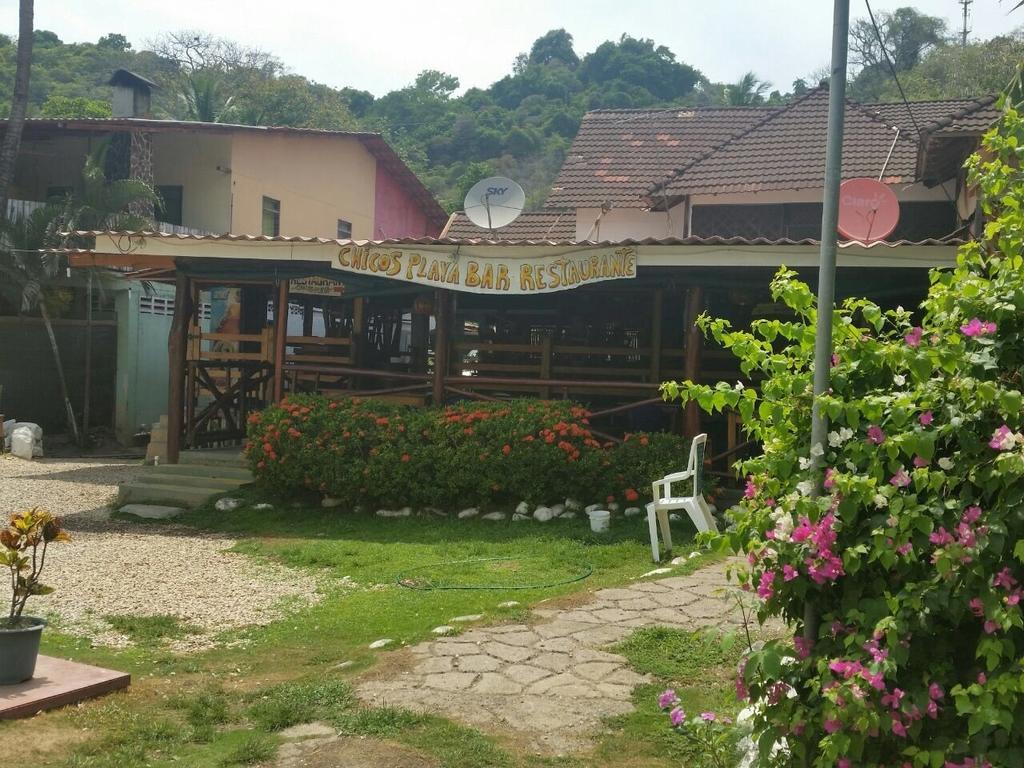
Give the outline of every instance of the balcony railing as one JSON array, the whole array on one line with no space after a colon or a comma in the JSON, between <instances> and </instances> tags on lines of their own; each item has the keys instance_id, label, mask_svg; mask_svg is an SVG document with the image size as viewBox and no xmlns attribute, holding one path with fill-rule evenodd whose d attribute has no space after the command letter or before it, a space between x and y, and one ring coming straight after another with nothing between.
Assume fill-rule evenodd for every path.
<instances>
[{"instance_id":1,"label":"balcony railing","mask_svg":"<svg viewBox=\"0 0 1024 768\"><path fill-rule=\"evenodd\" d=\"M8 203L7 219L11 220L22 217L26 217L45 206L43 202L27 200L10 199ZM156 230L163 233L200 235L213 234L206 230L158 221L156 225Z\"/></svg>"}]
</instances>

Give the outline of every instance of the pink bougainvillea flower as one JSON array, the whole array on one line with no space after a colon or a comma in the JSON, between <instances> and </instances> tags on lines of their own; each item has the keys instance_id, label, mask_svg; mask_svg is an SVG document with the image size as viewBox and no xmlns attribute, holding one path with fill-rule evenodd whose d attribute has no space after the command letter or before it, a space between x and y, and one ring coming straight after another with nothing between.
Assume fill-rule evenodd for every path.
<instances>
[{"instance_id":1,"label":"pink bougainvillea flower","mask_svg":"<svg viewBox=\"0 0 1024 768\"><path fill-rule=\"evenodd\" d=\"M801 543L807 539L812 533L812 527L808 518L802 517L791 535L791 540L796 543Z\"/></svg>"},{"instance_id":2,"label":"pink bougainvillea flower","mask_svg":"<svg viewBox=\"0 0 1024 768\"><path fill-rule=\"evenodd\" d=\"M914 326L904 337L906 344L912 347L917 347L920 345L923 335L923 329L918 326Z\"/></svg>"},{"instance_id":3,"label":"pink bougainvillea flower","mask_svg":"<svg viewBox=\"0 0 1024 768\"><path fill-rule=\"evenodd\" d=\"M794 636L794 645L798 658L802 660L807 659L813 646L813 643L807 640L801 635Z\"/></svg>"},{"instance_id":4,"label":"pink bougainvillea flower","mask_svg":"<svg viewBox=\"0 0 1024 768\"><path fill-rule=\"evenodd\" d=\"M927 410L919 415L919 423L923 426L927 426L931 425L934 419L934 415L931 410Z\"/></svg>"},{"instance_id":5,"label":"pink bougainvillea flower","mask_svg":"<svg viewBox=\"0 0 1024 768\"><path fill-rule=\"evenodd\" d=\"M996 333L997 327L994 322L985 322L974 316L969 322L959 327L961 331L965 336L972 337L977 337Z\"/></svg>"},{"instance_id":6,"label":"pink bougainvillea flower","mask_svg":"<svg viewBox=\"0 0 1024 768\"><path fill-rule=\"evenodd\" d=\"M991 619L985 621L983 625L984 631L988 634L992 634L996 632L999 628L998 623Z\"/></svg>"},{"instance_id":7,"label":"pink bougainvillea flower","mask_svg":"<svg viewBox=\"0 0 1024 768\"><path fill-rule=\"evenodd\" d=\"M942 700L944 697L944 689L937 683L933 681L930 685L928 690L929 698L933 700Z\"/></svg>"},{"instance_id":8,"label":"pink bougainvillea flower","mask_svg":"<svg viewBox=\"0 0 1024 768\"><path fill-rule=\"evenodd\" d=\"M929 541L933 544L940 547L954 543L954 538L945 528L940 526L938 530L929 535Z\"/></svg>"},{"instance_id":9,"label":"pink bougainvillea flower","mask_svg":"<svg viewBox=\"0 0 1024 768\"><path fill-rule=\"evenodd\" d=\"M776 576L776 571L765 571L760 578L756 594L764 600L769 600L774 594L774 583Z\"/></svg>"},{"instance_id":10,"label":"pink bougainvillea flower","mask_svg":"<svg viewBox=\"0 0 1024 768\"><path fill-rule=\"evenodd\" d=\"M890 484L896 487L906 487L910 485L911 481L910 477L902 467L889 481Z\"/></svg>"},{"instance_id":11,"label":"pink bougainvillea flower","mask_svg":"<svg viewBox=\"0 0 1024 768\"><path fill-rule=\"evenodd\" d=\"M898 688L894 688L891 693L887 692L881 697L881 704L895 710L899 709L901 701L905 695L905 692Z\"/></svg>"},{"instance_id":12,"label":"pink bougainvillea flower","mask_svg":"<svg viewBox=\"0 0 1024 768\"><path fill-rule=\"evenodd\" d=\"M907 542L902 545L898 546L896 550L899 555L904 556L908 555L913 550L913 546L911 542Z\"/></svg>"},{"instance_id":13,"label":"pink bougainvillea flower","mask_svg":"<svg viewBox=\"0 0 1024 768\"><path fill-rule=\"evenodd\" d=\"M674 707L670 713L670 721L673 726L680 726L685 721L686 713L681 707Z\"/></svg>"},{"instance_id":14,"label":"pink bougainvillea flower","mask_svg":"<svg viewBox=\"0 0 1024 768\"><path fill-rule=\"evenodd\" d=\"M930 462L926 459L918 455L913 458L913 465L917 468L921 468L929 466Z\"/></svg>"},{"instance_id":15,"label":"pink bougainvillea flower","mask_svg":"<svg viewBox=\"0 0 1024 768\"><path fill-rule=\"evenodd\" d=\"M751 499L757 495L758 491L758 487L755 483L752 477L748 477L746 483L744 493L744 498Z\"/></svg>"},{"instance_id":16,"label":"pink bougainvillea flower","mask_svg":"<svg viewBox=\"0 0 1024 768\"><path fill-rule=\"evenodd\" d=\"M833 353L831 357L831 367L835 367L840 363L840 359L839 354Z\"/></svg>"},{"instance_id":17,"label":"pink bougainvillea flower","mask_svg":"<svg viewBox=\"0 0 1024 768\"><path fill-rule=\"evenodd\" d=\"M701 713L700 718L706 722L714 722L717 720L717 716L715 712L711 711L706 711Z\"/></svg>"},{"instance_id":18,"label":"pink bougainvillea flower","mask_svg":"<svg viewBox=\"0 0 1024 768\"><path fill-rule=\"evenodd\" d=\"M789 582L797 578L798 572L792 565L788 564L784 564L782 568L783 578L785 582Z\"/></svg>"},{"instance_id":19,"label":"pink bougainvillea flower","mask_svg":"<svg viewBox=\"0 0 1024 768\"><path fill-rule=\"evenodd\" d=\"M979 672L977 676L977 683L984 686L987 682L987 675L983 672Z\"/></svg>"},{"instance_id":20,"label":"pink bougainvillea flower","mask_svg":"<svg viewBox=\"0 0 1024 768\"><path fill-rule=\"evenodd\" d=\"M982 601L979 597L975 597L970 600L968 604L971 611L976 617L983 617L985 613L984 605Z\"/></svg>"},{"instance_id":21,"label":"pink bougainvillea flower","mask_svg":"<svg viewBox=\"0 0 1024 768\"><path fill-rule=\"evenodd\" d=\"M1018 436L1005 423L993 432L993 434L988 444L993 449L1002 451L1011 450L1014 446Z\"/></svg>"},{"instance_id":22,"label":"pink bougainvillea flower","mask_svg":"<svg viewBox=\"0 0 1024 768\"><path fill-rule=\"evenodd\" d=\"M897 714L893 714L891 727L894 734L903 738L907 738L907 732L904 724Z\"/></svg>"},{"instance_id":23,"label":"pink bougainvillea flower","mask_svg":"<svg viewBox=\"0 0 1024 768\"><path fill-rule=\"evenodd\" d=\"M971 506L965 510L962 516L962 522L970 525L976 522L980 519L982 512L980 507L976 506Z\"/></svg>"},{"instance_id":24,"label":"pink bougainvillea flower","mask_svg":"<svg viewBox=\"0 0 1024 768\"><path fill-rule=\"evenodd\" d=\"M677 695L674 689L668 689L658 696L658 704L660 709L666 709L675 705L679 700Z\"/></svg>"},{"instance_id":25,"label":"pink bougainvillea flower","mask_svg":"<svg viewBox=\"0 0 1024 768\"><path fill-rule=\"evenodd\" d=\"M829 719L824 721L823 726L826 732L830 734L838 732L843 727L840 721L836 719Z\"/></svg>"},{"instance_id":26,"label":"pink bougainvillea flower","mask_svg":"<svg viewBox=\"0 0 1024 768\"><path fill-rule=\"evenodd\" d=\"M1017 581L1012 575L1008 567L1004 567L993 579L993 586L1001 587L1009 592L1017 583Z\"/></svg>"},{"instance_id":27,"label":"pink bougainvillea flower","mask_svg":"<svg viewBox=\"0 0 1024 768\"><path fill-rule=\"evenodd\" d=\"M852 763L850 759L845 757L837 760L836 768L852 768Z\"/></svg>"},{"instance_id":28,"label":"pink bougainvillea flower","mask_svg":"<svg viewBox=\"0 0 1024 768\"><path fill-rule=\"evenodd\" d=\"M835 487L835 479L836 471L832 468L827 468L824 474L823 487L826 489L831 489Z\"/></svg>"},{"instance_id":29,"label":"pink bougainvillea flower","mask_svg":"<svg viewBox=\"0 0 1024 768\"><path fill-rule=\"evenodd\" d=\"M886 437L880 426L872 425L867 428L867 435L869 442L879 445L885 441Z\"/></svg>"}]
</instances>

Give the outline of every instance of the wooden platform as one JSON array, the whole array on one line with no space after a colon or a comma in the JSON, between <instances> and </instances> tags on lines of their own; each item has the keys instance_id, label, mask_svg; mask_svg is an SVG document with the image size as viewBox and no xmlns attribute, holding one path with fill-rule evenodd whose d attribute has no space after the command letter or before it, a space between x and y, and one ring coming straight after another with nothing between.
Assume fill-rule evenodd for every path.
<instances>
[{"instance_id":1,"label":"wooden platform","mask_svg":"<svg viewBox=\"0 0 1024 768\"><path fill-rule=\"evenodd\" d=\"M0 686L0 719L11 719L30 716L39 712L74 703L128 687L130 683L130 675L115 671L47 656L39 655L34 677L21 684Z\"/></svg>"}]
</instances>

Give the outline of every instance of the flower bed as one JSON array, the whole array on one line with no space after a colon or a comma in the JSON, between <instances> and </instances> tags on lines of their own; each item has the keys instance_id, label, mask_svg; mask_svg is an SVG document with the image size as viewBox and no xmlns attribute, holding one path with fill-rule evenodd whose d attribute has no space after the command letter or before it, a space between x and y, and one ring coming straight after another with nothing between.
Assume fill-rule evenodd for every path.
<instances>
[{"instance_id":1,"label":"flower bed","mask_svg":"<svg viewBox=\"0 0 1024 768\"><path fill-rule=\"evenodd\" d=\"M558 503L566 499L640 506L650 500L650 484L656 478L685 467L688 446L682 436L660 433L629 435L621 445L600 442L591 431L586 409L567 401L520 400L497 403L468 403L442 408L412 408L357 397L334 402L321 396L301 395L249 417L246 456L258 481L285 493L311 489L338 500L341 507L405 507L453 510L466 507L507 508L525 500L529 504Z\"/></svg>"}]
</instances>

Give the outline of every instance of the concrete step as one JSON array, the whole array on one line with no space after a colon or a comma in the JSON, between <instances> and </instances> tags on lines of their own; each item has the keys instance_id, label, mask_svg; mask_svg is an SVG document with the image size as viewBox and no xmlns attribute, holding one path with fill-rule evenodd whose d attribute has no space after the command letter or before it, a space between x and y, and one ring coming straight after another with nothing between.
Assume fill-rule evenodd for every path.
<instances>
[{"instance_id":1,"label":"concrete step","mask_svg":"<svg viewBox=\"0 0 1024 768\"><path fill-rule=\"evenodd\" d=\"M177 473L162 473L155 470L164 468L162 466L158 468L154 467L154 472L145 474L140 478L141 482L148 484L155 484L172 486L179 485L191 486L215 489L219 492L230 491L252 481L250 479L240 478L229 478L201 475L196 476Z\"/></svg>"},{"instance_id":2,"label":"concrete step","mask_svg":"<svg viewBox=\"0 0 1024 768\"><path fill-rule=\"evenodd\" d=\"M223 465L241 467L245 467L240 449L191 449L180 451L178 464Z\"/></svg>"},{"instance_id":3,"label":"concrete step","mask_svg":"<svg viewBox=\"0 0 1024 768\"><path fill-rule=\"evenodd\" d=\"M118 506L128 503L162 503L176 506L195 507L200 505L213 496L224 492L223 488L198 486L193 484L175 484L149 483L141 481L137 481L133 483L122 485L119 491Z\"/></svg>"},{"instance_id":4,"label":"concrete step","mask_svg":"<svg viewBox=\"0 0 1024 768\"><path fill-rule=\"evenodd\" d=\"M223 464L210 465L198 464L179 464L174 465L170 464L162 464L153 467L147 471L146 476L166 476L180 478L214 478L228 480L236 480L242 483L254 482L252 474L246 467Z\"/></svg>"}]
</instances>

